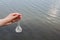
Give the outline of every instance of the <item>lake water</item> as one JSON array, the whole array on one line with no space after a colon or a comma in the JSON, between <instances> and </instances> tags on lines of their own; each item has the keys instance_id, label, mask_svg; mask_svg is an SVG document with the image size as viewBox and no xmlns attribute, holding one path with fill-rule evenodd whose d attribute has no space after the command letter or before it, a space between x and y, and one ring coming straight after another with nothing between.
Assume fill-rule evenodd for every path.
<instances>
[{"instance_id":1,"label":"lake water","mask_svg":"<svg viewBox=\"0 0 60 40\"><path fill-rule=\"evenodd\" d=\"M21 23L20 23L23 30L21 33L17 33L16 34L15 29L17 25L16 23L15 23L11 25L3 27L0 28L0 40L60 40L60 0L0 0L0 18L3 18L9 14L14 12L18 12L22 14L23 14L23 19L22 17Z\"/></svg>"}]
</instances>

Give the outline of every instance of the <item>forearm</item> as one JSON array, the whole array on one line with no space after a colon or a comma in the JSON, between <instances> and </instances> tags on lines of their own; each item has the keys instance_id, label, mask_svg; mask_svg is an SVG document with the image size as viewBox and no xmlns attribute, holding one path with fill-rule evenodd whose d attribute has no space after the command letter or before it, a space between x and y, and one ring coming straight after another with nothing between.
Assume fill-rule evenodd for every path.
<instances>
[{"instance_id":1,"label":"forearm","mask_svg":"<svg viewBox=\"0 0 60 40\"><path fill-rule=\"evenodd\" d=\"M4 19L0 19L0 26L4 26L5 22Z\"/></svg>"}]
</instances>

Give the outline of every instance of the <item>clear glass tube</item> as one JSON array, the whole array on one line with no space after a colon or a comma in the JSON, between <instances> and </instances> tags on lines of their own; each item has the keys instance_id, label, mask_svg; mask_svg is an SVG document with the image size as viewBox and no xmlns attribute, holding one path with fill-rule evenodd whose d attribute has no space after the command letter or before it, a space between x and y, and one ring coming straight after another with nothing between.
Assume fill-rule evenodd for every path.
<instances>
[{"instance_id":1,"label":"clear glass tube","mask_svg":"<svg viewBox=\"0 0 60 40\"><path fill-rule=\"evenodd\" d=\"M23 32L22 31L22 29L20 25L20 21L17 22L17 26L15 30L17 33Z\"/></svg>"}]
</instances>

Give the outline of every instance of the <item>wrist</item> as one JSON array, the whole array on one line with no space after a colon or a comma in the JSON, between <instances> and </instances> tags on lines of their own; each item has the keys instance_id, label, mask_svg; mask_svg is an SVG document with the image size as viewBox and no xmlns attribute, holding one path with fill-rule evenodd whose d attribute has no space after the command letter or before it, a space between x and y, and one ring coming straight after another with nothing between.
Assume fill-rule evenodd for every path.
<instances>
[{"instance_id":1,"label":"wrist","mask_svg":"<svg viewBox=\"0 0 60 40\"><path fill-rule=\"evenodd\" d=\"M4 19L0 19L0 26L3 26L5 24Z\"/></svg>"}]
</instances>

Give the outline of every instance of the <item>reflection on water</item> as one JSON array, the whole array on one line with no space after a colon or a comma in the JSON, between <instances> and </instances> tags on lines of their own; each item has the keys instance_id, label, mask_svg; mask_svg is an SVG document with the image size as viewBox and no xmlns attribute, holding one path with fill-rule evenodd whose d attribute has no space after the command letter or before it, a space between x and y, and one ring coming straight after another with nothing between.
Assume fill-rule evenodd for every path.
<instances>
[{"instance_id":1,"label":"reflection on water","mask_svg":"<svg viewBox=\"0 0 60 40\"><path fill-rule=\"evenodd\" d=\"M1 28L0 31L0 40L6 40L4 39L9 40L60 40L60 0L0 0L0 18L2 18L8 15L9 13L14 12L18 12L23 14L23 17L21 23L21 27L23 28L23 32L18 34L19 33L17 33L14 31L16 26L15 24L8 26L10 27Z\"/></svg>"}]
</instances>

